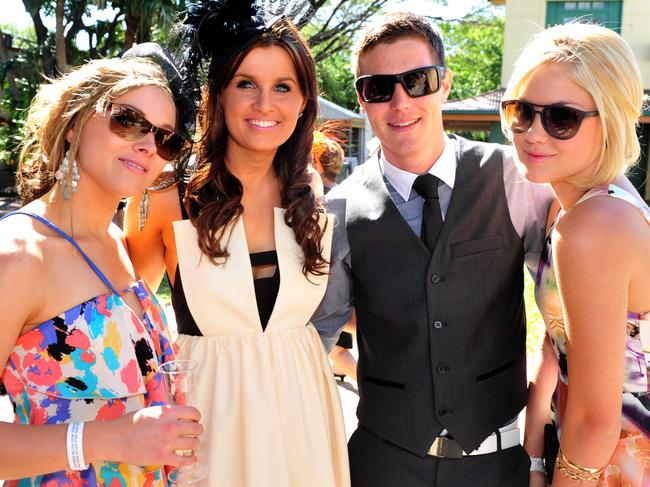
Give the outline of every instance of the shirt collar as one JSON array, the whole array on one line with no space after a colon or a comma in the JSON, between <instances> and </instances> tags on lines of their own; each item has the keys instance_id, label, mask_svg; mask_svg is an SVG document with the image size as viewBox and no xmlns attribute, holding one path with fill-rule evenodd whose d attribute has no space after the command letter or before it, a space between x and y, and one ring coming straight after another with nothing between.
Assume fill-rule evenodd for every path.
<instances>
[{"instance_id":1,"label":"shirt collar","mask_svg":"<svg viewBox=\"0 0 650 487\"><path fill-rule=\"evenodd\" d=\"M457 144L456 140L445 136L445 146L438 160L436 160L427 172L435 176L452 189L454 188L457 160ZM418 175L398 168L385 159L382 153L379 161L383 174L389 182L402 197L404 201L408 201L412 188L414 182Z\"/></svg>"}]
</instances>

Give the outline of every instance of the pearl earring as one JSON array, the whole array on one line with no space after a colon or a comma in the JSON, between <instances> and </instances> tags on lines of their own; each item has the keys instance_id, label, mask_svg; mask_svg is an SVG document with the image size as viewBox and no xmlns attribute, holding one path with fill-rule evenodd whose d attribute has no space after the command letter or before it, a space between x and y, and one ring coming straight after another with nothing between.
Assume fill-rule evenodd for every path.
<instances>
[{"instance_id":1,"label":"pearl earring","mask_svg":"<svg viewBox=\"0 0 650 487\"><path fill-rule=\"evenodd\" d=\"M70 165L69 157L69 150L65 155L58 169L54 175L55 179L60 183L63 189L63 200L70 200L77 188L78 183L80 179L78 164L75 158Z\"/></svg>"}]
</instances>

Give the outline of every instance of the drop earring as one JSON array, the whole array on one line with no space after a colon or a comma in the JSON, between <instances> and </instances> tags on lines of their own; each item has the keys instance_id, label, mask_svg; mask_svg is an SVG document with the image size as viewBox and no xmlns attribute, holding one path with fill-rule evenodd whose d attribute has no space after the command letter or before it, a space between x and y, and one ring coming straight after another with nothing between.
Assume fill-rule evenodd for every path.
<instances>
[{"instance_id":1,"label":"drop earring","mask_svg":"<svg viewBox=\"0 0 650 487\"><path fill-rule=\"evenodd\" d=\"M75 158L70 165L69 158L69 150L65 155L58 169L54 175L55 179L60 183L63 189L63 200L70 200L77 188L78 183L80 179L78 164Z\"/></svg>"},{"instance_id":2,"label":"drop earring","mask_svg":"<svg viewBox=\"0 0 650 487\"><path fill-rule=\"evenodd\" d=\"M149 213L150 205L150 200L149 193L148 189L145 189L142 194L141 197L138 210L139 210L138 215L139 219L138 224L139 231L142 231L144 229L145 223Z\"/></svg>"}]
</instances>

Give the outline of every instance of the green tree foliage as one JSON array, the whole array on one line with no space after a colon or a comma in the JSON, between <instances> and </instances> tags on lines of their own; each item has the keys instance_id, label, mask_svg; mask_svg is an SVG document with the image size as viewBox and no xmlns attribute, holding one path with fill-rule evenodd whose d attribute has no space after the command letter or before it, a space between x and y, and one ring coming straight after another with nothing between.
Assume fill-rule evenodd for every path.
<instances>
[{"instance_id":1,"label":"green tree foliage","mask_svg":"<svg viewBox=\"0 0 650 487\"><path fill-rule=\"evenodd\" d=\"M351 110L356 110L358 106L354 86L354 76L351 70L350 61L351 48L355 35L372 16L380 13L388 1L384 0L311 0L312 7L317 11L312 20L302 31L311 46L317 65L317 73L319 88L322 96L331 101Z\"/></svg>"},{"instance_id":2,"label":"green tree foliage","mask_svg":"<svg viewBox=\"0 0 650 487\"><path fill-rule=\"evenodd\" d=\"M315 13L307 34L308 41L311 47L318 47L314 54L317 63L342 50L347 50L351 47L355 33L374 15L380 12L389 0L309 0Z\"/></svg>"},{"instance_id":3,"label":"green tree foliage","mask_svg":"<svg viewBox=\"0 0 650 487\"><path fill-rule=\"evenodd\" d=\"M350 110L356 111L358 107L356 92L354 86L354 76L350 64L350 50L340 50L318 63L317 72L318 83L321 95L327 99Z\"/></svg>"},{"instance_id":4,"label":"green tree foliage","mask_svg":"<svg viewBox=\"0 0 650 487\"><path fill-rule=\"evenodd\" d=\"M25 115L39 84L47 78L58 75L57 58L61 67L78 65L92 58L118 56L135 42L145 42L150 40L165 41L178 12L186 8L186 0L65 0L57 18L63 24L58 50L65 48L65 55L57 51L54 31L48 28L44 19L56 17L57 0L22 0L26 11L30 15L33 25L28 29L21 31L10 25L0 25L0 132L0 164L6 164L15 168Z\"/></svg>"},{"instance_id":5,"label":"green tree foliage","mask_svg":"<svg viewBox=\"0 0 650 487\"><path fill-rule=\"evenodd\" d=\"M33 28L23 29L17 29L13 26L2 24L0 28L0 163L15 167L18 155L18 146L21 140L21 131L25 117L26 109L37 90L38 80L33 67L38 64L41 57L36 45L36 35Z\"/></svg>"},{"instance_id":6,"label":"green tree foliage","mask_svg":"<svg viewBox=\"0 0 650 487\"><path fill-rule=\"evenodd\" d=\"M501 75L504 22L503 18L482 14L477 16L456 21L439 21L437 24L443 35L446 48L447 64L453 73L453 80L452 89L449 99L453 100L471 97L499 88Z\"/></svg>"},{"instance_id":7,"label":"green tree foliage","mask_svg":"<svg viewBox=\"0 0 650 487\"><path fill-rule=\"evenodd\" d=\"M351 110L356 110L358 106L356 99L356 93L354 87L354 76L351 69L350 60L350 46L342 47L317 62L317 78L319 90L319 94L328 100ZM302 29L302 33L308 40L318 30L318 26L312 22ZM315 57L319 56L322 46L317 45L312 47L312 51Z\"/></svg>"},{"instance_id":8,"label":"green tree foliage","mask_svg":"<svg viewBox=\"0 0 650 487\"><path fill-rule=\"evenodd\" d=\"M456 100L472 97L498 89L500 85L503 43L504 18L482 12L456 21L440 21L436 23L442 32L446 49L447 65L453 74L452 89L448 100ZM458 134L474 140L489 141L489 132L457 132Z\"/></svg>"}]
</instances>

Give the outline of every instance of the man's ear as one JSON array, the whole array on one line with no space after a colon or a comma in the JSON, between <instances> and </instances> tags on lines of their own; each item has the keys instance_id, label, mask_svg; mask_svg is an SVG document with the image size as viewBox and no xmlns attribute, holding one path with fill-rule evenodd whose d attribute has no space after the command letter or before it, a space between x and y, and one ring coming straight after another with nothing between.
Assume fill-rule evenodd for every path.
<instances>
[{"instance_id":1,"label":"man's ear","mask_svg":"<svg viewBox=\"0 0 650 487\"><path fill-rule=\"evenodd\" d=\"M446 101L450 93L452 85L453 74L452 69L446 68L445 76L442 81L441 93L442 97L442 104Z\"/></svg>"},{"instance_id":2,"label":"man's ear","mask_svg":"<svg viewBox=\"0 0 650 487\"><path fill-rule=\"evenodd\" d=\"M361 112L365 113L365 105L360 96L358 92L356 92L357 98L357 100L359 104L361 111Z\"/></svg>"}]
</instances>

